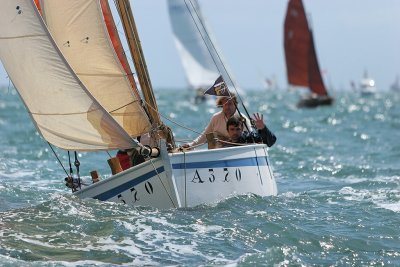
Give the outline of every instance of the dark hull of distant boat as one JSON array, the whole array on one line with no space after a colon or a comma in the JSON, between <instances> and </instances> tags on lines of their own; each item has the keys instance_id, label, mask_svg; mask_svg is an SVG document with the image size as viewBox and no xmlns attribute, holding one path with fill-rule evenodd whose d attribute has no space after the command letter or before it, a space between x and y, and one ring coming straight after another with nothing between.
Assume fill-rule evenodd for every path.
<instances>
[{"instance_id":1,"label":"dark hull of distant boat","mask_svg":"<svg viewBox=\"0 0 400 267\"><path fill-rule=\"evenodd\" d=\"M328 96L320 96L318 97L310 97L301 99L297 104L297 107L302 108L314 108L318 106L332 105L334 101L334 100L332 97Z\"/></svg>"}]
</instances>

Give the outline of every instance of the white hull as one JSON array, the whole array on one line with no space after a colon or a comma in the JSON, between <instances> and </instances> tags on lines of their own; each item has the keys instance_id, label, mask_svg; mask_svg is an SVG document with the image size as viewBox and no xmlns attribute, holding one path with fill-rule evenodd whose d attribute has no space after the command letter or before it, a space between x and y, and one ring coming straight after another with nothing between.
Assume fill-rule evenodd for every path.
<instances>
[{"instance_id":1,"label":"white hull","mask_svg":"<svg viewBox=\"0 0 400 267\"><path fill-rule=\"evenodd\" d=\"M361 94L364 95L372 95L377 93L377 91L376 87L365 87L361 88Z\"/></svg>"},{"instance_id":2,"label":"white hull","mask_svg":"<svg viewBox=\"0 0 400 267\"><path fill-rule=\"evenodd\" d=\"M377 89L375 85L375 81L373 79L369 78L363 78L365 79L361 80L360 87L360 91L362 95L372 95L377 93Z\"/></svg>"},{"instance_id":3,"label":"white hull","mask_svg":"<svg viewBox=\"0 0 400 267\"><path fill-rule=\"evenodd\" d=\"M93 198L105 201L121 202L133 206L149 206L157 208L186 207L191 207L202 204L213 204L230 196L251 193L262 196L277 195L277 187L269 161L266 145L251 145L229 148L174 153L172 154L162 153L161 157L151 160L84 188L74 194L82 198Z\"/></svg>"}]
</instances>

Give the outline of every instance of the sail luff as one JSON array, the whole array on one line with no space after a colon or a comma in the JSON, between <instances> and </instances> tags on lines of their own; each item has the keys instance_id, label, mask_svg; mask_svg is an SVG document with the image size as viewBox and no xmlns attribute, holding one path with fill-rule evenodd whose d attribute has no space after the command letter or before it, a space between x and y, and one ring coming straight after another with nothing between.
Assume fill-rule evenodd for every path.
<instances>
[{"instance_id":1,"label":"sail luff","mask_svg":"<svg viewBox=\"0 0 400 267\"><path fill-rule=\"evenodd\" d=\"M33 0L21 0L17 3L13 0L3 0L0 18L0 58L26 107L39 133L50 143L63 149L85 151L91 151L133 147L137 145L129 136L87 90L68 64L49 33Z\"/></svg>"},{"instance_id":2,"label":"sail luff","mask_svg":"<svg viewBox=\"0 0 400 267\"><path fill-rule=\"evenodd\" d=\"M121 18L130 51L132 56L142 92L147 106L147 111L150 116L152 124L156 127L162 124L160 117L149 74L147 68L137 30L129 0L117 0L116 3L119 14Z\"/></svg>"},{"instance_id":3,"label":"sail luff","mask_svg":"<svg viewBox=\"0 0 400 267\"><path fill-rule=\"evenodd\" d=\"M289 84L295 86L301 86L308 87L309 84L308 79L308 56L310 40L309 29L304 7L301 0L290 0L288 4L284 25L284 42L285 56L287 71L287 75Z\"/></svg>"},{"instance_id":4,"label":"sail luff","mask_svg":"<svg viewBox=\"0 0 400 267\"><path fill-rule=\"evenodd\" d=\"M311 29L310 30L309 34L310 36L310 44L308 56L308 66L309 86L310 90L314 93L321 96L325 96L328 95L326 88L324 84L320 69L314 44L313 33Z\"/></svg>"}]
</instances>

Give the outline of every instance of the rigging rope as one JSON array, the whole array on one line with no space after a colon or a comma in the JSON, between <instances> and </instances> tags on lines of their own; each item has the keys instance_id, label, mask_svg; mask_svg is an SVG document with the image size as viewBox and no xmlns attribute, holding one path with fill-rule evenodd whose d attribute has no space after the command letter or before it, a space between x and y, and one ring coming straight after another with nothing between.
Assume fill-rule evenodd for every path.
<instances>
[{"instance_id":1,"label":"rigging rope","mask_svg":"<svg viewBox=\"0 0 400 267\"><path fill-rule=\"evenodd\" d=\"M164 184L154 164L152 159L150 157L150 161L152 165L155 172L156 172L157 176L159 179L166 193L171 201L171 202L175 209L176 207L176 206L173 200Z\"/></svg>"},{"instance_id":2,"label":"rigging rope","mask_svg":"<svg viewBox=\"0 0 400 267\"><path fill-rule=\"evenodd\" d=\"M170 118L169 118L166 116L160 113L158 110L154 109L154 111L158 112L158 113L160 116L161 117L180 127L193 132L199 134L201 134L201 132L199 132L184 125L174 121ZM150 105L148 106L151 108L153 108ZM146 101L145 103L147 104Z\"/></svg>"},{"instance_id":3,"label":"rigging rope","mask_svg":"<svg viewBox=\"0 0 400 267\"><path fill-rule=\"evenodd\" d=\"M49 146L53 152L53 153L61 166L66 174L68 176L69 176L65 168L61 162L58 156L54 150L52 146L49 142L47 142Z\"/></svg>"},{"instance_id":4,"label":"rigging rope","mask_svg":"<svg viewBox=\"0 0 400 267\"><path fill-rule=\"evenodd\" d=\"M202 21L200 16L193 3L192 0L184 0L187 8L199 33L202 38L211 57L214 63L220 74L221 74L221 72L217 64L209 47L208 46L206 41L200 30L196 21L192 14L192 13L187 3L187 1L189 1L202 27L210 44L211 44L213 50L217 56L219 61L222 66L234 89L248 117L250 117L250 116L236 87L237 87L229 73L216 48L205 26ZM240 112L236 105L235 105L237 110L238 110L240 116Z\"/></svg>"},{"instance_id":5,"label":"rigging rope","mask_svg":"<svg viewBox=\"0 0 400 267\"><path fill-rule=\"evenodd\" d=\"M69 162L70 174L71 178L73 175L73 171L71 162L70 151L68 151L68 158Z\"/></svg>"},{"instance_id":6,"label":"rigging rope","mask_svg":"<svg viewBox=\"0 0 400 267\"><path fill-rule=\"evenodd\" d=\"M80 177L79 170L80 163L77 156L77 152L75 151L74 150L75 159L74 164L77 170L78 181L78 185L81 190L81 181Z\"/></svg>"}]
</instances>

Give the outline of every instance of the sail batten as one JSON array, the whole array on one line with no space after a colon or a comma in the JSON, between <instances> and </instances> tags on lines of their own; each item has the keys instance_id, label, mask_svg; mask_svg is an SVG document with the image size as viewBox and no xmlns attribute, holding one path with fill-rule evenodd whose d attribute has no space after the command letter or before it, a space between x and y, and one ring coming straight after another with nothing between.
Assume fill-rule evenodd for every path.
<instances>
[{"instance_id":1,"label":"sail batten","mask_svg":"<svg viewBox=\"0 0 400 267\"><path fill-rule=\"evenodd\" d=\"M107 150L111 149L133 147L137 145L123 129L93 97L75 74L56 45L42 20L35 3L30 0L21 0L17 3L13 0L3 0L0 19L0 58L8 74L27 109L39 133L50 143L63 149L85 151Z\"/></svg>"}]
</instances>

